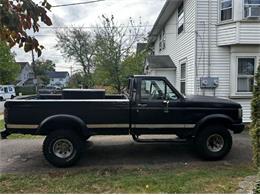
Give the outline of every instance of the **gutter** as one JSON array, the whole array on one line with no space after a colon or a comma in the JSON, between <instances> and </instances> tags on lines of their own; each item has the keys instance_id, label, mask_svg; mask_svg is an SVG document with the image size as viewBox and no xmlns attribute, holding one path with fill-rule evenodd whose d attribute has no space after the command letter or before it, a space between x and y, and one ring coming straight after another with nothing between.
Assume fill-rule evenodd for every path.
<instances>
[{"instance_id":1,"label":"gutter","mask_svg":"<svg viewBox=\"0 0 260 195\"><path fill-rule=\"evenodd\" d=\"M170 0L167 0L158 17L157 18L155 23L151 31L148 36L149 37L151 37L153 33L153 32L156 28L157 24L158 26L159 20L162 16L164 13L170 2Z\"/></svg>"}]
</instances>

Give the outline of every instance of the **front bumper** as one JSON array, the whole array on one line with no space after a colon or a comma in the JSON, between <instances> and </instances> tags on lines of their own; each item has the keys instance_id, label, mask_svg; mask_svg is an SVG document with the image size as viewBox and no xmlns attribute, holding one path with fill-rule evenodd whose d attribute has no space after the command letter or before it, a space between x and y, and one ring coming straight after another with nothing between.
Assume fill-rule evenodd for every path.
<instances>
[{"instance_id":1,"label":"front bumper","mask_svg":"<svg viewBox=\"0 0 260 195\"><path fill-rule=\"evenodd\" d=\"M235 134L238 134L242 132L245 128L245 124L241 123L239 124L232 124L230 128Z\"/></svg>"}]
</instances>

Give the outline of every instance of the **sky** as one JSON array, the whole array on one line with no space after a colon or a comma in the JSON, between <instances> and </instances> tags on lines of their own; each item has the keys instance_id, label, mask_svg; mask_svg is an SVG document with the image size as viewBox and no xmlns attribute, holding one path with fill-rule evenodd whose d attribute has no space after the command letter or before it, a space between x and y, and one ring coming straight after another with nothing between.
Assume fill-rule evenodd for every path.
<instances>
[{"instance_id":1,"label":"sky","mask_svg":"<svg viewBox=\"0 0 260 195\"><path fill-rule=\"evenodd\" d=\"M147 25L147 30L151 29L163 6L166 0L107 0L99 2L90 4L78 5L73 6L52 8L48 14L51 18L53 23L53 27L72 27L70 26L89 27L94 26L99 23L101 14L108 16L114 15L115 19L118 24L127 24L130 18L139 23L141 17L142 24ZM71 72L71 65L73 72L78 70L81 67L76 65L73 61L69 61L63 57L61 53L55 48L57 41L55 34L55 30L62 30L62 28L43 28L46 27L42 22L39 34L34 34L40 42L45 48L41 57L41 59L49 59L55 62L57 71L66 71ZM15 57L17 62L26 61L31 62L32 60L31 52L25 53L22 49L15 48L11 49L16 53ZM89 0L47 0L52 5L56 5L73 3L91 1ZM40 0L35 0L36 3L40 2Z\"/></svg>"}]
</instances>

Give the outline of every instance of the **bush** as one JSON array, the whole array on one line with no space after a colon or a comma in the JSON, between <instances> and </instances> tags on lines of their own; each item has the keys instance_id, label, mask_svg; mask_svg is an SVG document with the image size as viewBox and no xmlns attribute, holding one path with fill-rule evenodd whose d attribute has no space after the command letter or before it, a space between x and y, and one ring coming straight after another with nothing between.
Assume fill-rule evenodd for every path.
<instances>
[{"instance_id":1,"label":"bush","mask_svg":"<svg viewBox=\"0 0 260 195\"><path fill-rule=\"evenodd\" d=\"M22 95L33 95L37 93L36 91L36 87L34 86L26 86L18 87L19 86L15 87L16 94L18 97L19 93L22 93Z\"/></svg>"},{"instance_id":2,"label":"bush","mask_svg":"<svg viewBox=\"0 0 260 195\"><path fill-rule=\"evenodd\" d=\"M254 154L253 159L256 166L260 168L260 67L259 65L255 78L256 84L254 87L252 105L251 103L252 109L252 121L250 129L250 133L252 137L253 151Z\"/></svg>"}]
</instances>

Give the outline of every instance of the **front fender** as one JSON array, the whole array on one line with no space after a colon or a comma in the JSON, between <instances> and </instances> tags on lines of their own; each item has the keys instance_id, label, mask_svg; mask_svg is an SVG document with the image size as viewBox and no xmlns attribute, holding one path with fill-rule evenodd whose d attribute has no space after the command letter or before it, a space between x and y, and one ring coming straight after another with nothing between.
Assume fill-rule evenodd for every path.
<instances>
[{"instance_id":1,"label":"front fender","mask_svg":"<svg viewBox=\"0 0 260 195\"><path fill-rule=\"evenodd\" d=\"M213 124L217 124L226 125L228 127L230 127L234 122L234 120L230 117L226 115L222 114L212 114L214 115L209 115L203 118L196 124L193 135L196 136L200 129L201 129L207 125Z\"/></svg>"}]
</instances>

